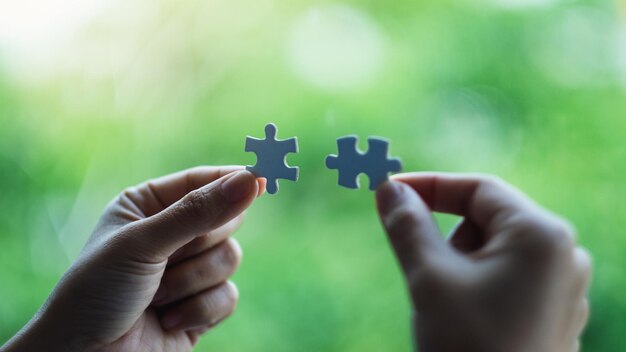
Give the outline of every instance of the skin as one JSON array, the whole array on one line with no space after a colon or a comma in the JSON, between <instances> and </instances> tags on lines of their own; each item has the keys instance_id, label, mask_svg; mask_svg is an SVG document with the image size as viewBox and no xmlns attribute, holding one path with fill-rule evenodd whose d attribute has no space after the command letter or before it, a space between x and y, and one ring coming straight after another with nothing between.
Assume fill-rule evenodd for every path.
<instances>
[{"instance_id":1,"label":"skin","mask_svg":"<svg viewBox=\"0 0 626 352\"><path fill-rule=\"evenodd\" d=\"M108 206L95 230L79 257L62 279L39 312L26 327L4 346L3 351L190 351L200 336L229 316L235 308L238 297L237 288L228 279L235 271L241 259L241 249L231 235L241 223L244 210L265 190L265 183L240 167L199 167L156 179L124 191Z\"/></svg>"},{"instance_id":2,"label":"skin","mask_svg":"<svg viewBox=\"0 0 626 352\"><path fill-rule=\"evenodd\" d=\"M407 283L413 307L413 334L420 351L494 351L530 352L575 351L579 350L578 339L588 317L589 308L587 293L592 261L586 251L576 246L572 228L565 221L542 208L514 188L495 178L482 176L433 173L412 173L397 176L377 189L377 204L382 221ZM464 218L446 242L442 237L430 212L450 213Z\"/></svg>"},{"instance_id":3,"label":"skin","mask_svg":"<svg viewBox=\"0 0 626 352\"><path fill-rule=\"evenodd\" d=\"M585 251L575 246L572 228L561 219L543 209L516 190L499 180L485 176L413 173L400 175L379 187L376 194L379 213L407 282L414 309L413 324L415 340L421 351L504 351L519 352L577 351L579 336L588 316L587 292L590 273L590 258ZM244 210L264 191L265 183L239 167L199 167L150 181L122 192L108 207L79 257L62 279L39 312L26 327L3 347L1 351L190 351L201 336L232 313L238 298L236 287L228 281L241 260L241 250L231 235L241 223ZM464 219L447 241L443 240L432 217L432 211L459 215Z\"/></svg>"}]
</instances>

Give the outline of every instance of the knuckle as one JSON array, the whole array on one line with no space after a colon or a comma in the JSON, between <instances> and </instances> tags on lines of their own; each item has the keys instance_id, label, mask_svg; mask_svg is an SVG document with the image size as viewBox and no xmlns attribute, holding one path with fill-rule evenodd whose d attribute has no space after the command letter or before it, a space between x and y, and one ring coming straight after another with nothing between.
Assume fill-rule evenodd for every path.
<instances>
[{"instance_id":1,"label":"knuckle","mask_svg":"<svg viewBox=\"0 0 626 352\"><path fill-rule=\"evenodd\" d=\"M579 247L575 251L575 263L579 276L581 280L587 280L591 274L592 266L592 260L591 256L587 250L583 248Z\"/></svg>"},{"instance_id":2,"label":"knuckle","mask_svg":"<svg viewBox=\"0 0 626 352\"><path fill-rule=\"evenodd\" d=\"M200 253L205 250L209 249L214 246L216 245L216 243L212 233L210 231L210 233L200 236L195 239L194 240L193 248L197 249L196 250L196 253Z\"/></svg>"},{"instance_id":3,"label":"knuckle","mask_svg":"<svg viewBox=\"0 0 626 352\"><path fill-rule=\"evenodd\" d=\"M390 233L400 233L412 228L416 226L419 222L412 208L407 205L401 205L390 212L386 217L385 221L385 225Z\"/></svg>"},{"instance_id":4,"label":"knuckle","mask_svg":"<svg viewBox=\"0 0 626 352\"><path fill-rule=\"evenodd\" d=\"M212 318L216 318L218 315L229 314L236 308L239 296L236 286L230 282L227 282L215 290L205 295L202 300L203 310L208 317Z\"/></svg>"},{"instance_id":5,"label":"knuckle","mask_svg":"<svg viewBox=\"0 0 626 352\"><path fill-rule=\"evenodd\" d=\"M587 298L585 298L581 301L579 309L581 312L581 314L585 320L588 316L590 312L590 306L589 299Z\"/></svg>"},{"instance_id":6,"label":"knuckle","mask_svg":"<svg viewBox=\"0 0 626 352\"><path fill-rule=\"evenodd\" d=\"M179 204L178 209L186 218L203 218L211 215L215 209L215 203L211 194L210 190L198 189L200 190L195 190L187 194Z\"/></svg>"},{"instance_id":7,"label":"knuckle","mask_svg":"<svg viewBox=\"0 0 626 352\"><path fill-rule=\"evenodd\" d=\"M128 198L132 198L134 196L139 193L139 186L131 186L126 188L120 192L120 197Z\"/></svg>"},{"instance_id":8,"label":"knuckle","mask_svg":"<svg viewBox=\"0 0 626 352\"><path fill-rule=\"evenodd\" d=\"M477 186L474 192L475 197L475 201L477 204L490 203L496 200L501 198L503 193L509 193L512 187L505 181L501 178L497 176L493 175L481 175L476 176Z\"/></svg>"},{"instance_id":9,"label":"knuckle","mask_svg":"<svg viewBox=\"0 0 626 352\"><path fill-rule=\"evenodd\" d=\"M509 184L500 177L495 175L485 174L477 174L476 178L478 182L478 187L485 190L489 193L495 192L499 192L503 189L507 189L510 188Z\"/></svg>"},{"instance_id":10,"label":"knuckle","mask_svg":"<svg viewBox=\"0 0 626 352\"><path fill-rule=\"evenodd\" d=\"M137 205L137 200L139 197L139 191L138 186L131 186L133 187L128 187L121 191L109 204L117 204L128 207Z\"/></svg>"},{"instance_id":11,"label":"knuckle","mask_svg":"<svg viewBox=\"0 0 626 352\"><path fill-rule=\"evenodd\" d=\"M553 215L539 214L525 214L516 217L514 221L516 228L514 234L526 243L551 254L570 252L574 247L574 236L573 228L565 221Z\"/></svg>"},{"instance_id":12,"label":"knuckle","mask_svg":"<svg viewBox=\"0 0 626 352\"><path fill-rule=\"evenodd\" d=\"M203 265L193 265L188 268L188 270L184 270L181 276L180 285L188 286L194 283L206 280L207 276L207 271Z\"/></svg>"},{"instance_id":13,"label":"knuckle","mask_svg":"<svg viewBox=\"0 0 626 352\"><path fill-rule=\"evenodd\" d=\"M209 322L211 318L215 316L215 312L219 310L220 304L219 300L214 296L216 295L206 294L200 300L200 304L201 308L200 310L204 321Z\"/></svg>"},{"instance_id":14,"label":"knuckle","mask_svg":"<svg viewBox=\"0 0 626 352\"><path fill-rule=\"evenodd\" d=\"M235 240L231 238L224 243L220 248L219 257L220 262L224 264L228 267L233 269L239 266L241 260L242 254L241 256L241 251L238 244Z\"/></svg>"},{"instance_id":15,"label":"knuckle","mask_svg":"<svg viewBox=\"0 0 626 352\"><path fill-rule=\"evenodd\" d=\"M566 219L556 216L552 216L552 223L553 231L563 236L569 237L574 240L576 231L574 225Z\"/></svg>"},{"instance_id":16,"label":"knuckle","mask_svg":"<svg viewBox=\"0 0 626 352\"><path fill-rule=\"evenodd\" d=\"M478 178L480 181L480 183L486 186L497 187L502 187L507 184L501 177L494 175L486 175L482 174L484 175L479 175Z\"/></svg>"},{"instance_id":17,"label":"knuckle","mask_svg":"<svg viewBox=\"0 0 626 352\"><path fill-rule=\"evenodd\" d=\"M231 308L231 310L235 308L239 299L239 292L237 288L233 283L229 281L224 285L223 294L224 298L223 298L226 305Z\"/></svg>"},{"instance_id":18,"label":"knuckle","mask_svg":"<svg viewBox=\"0 0 626 352\"><path fill-rule=\"evenodd\" d=\"M575 241L574 231L572 226L566 221L558 217L552 216L553 217L546 222L542 235L543 234L549 244L555 249L560 249L570 251L573 249Z\"/></svg>"}]
</instances>

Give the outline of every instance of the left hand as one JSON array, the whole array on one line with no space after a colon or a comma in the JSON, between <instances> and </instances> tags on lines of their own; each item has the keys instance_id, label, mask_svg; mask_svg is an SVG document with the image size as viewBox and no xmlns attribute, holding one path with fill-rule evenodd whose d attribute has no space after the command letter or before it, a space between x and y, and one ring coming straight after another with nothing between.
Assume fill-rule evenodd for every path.
<instances>
[{"instance_id":1,"label":"left hand","mask_svg":"<svg viewBox=\"0 0 626 352\"><path fill-rule=\"evenodd\" d=\"M235 271L240 261L242 251L236 241L229 237L241 223L243 212L264 191L265 183L240 167L199 167L150 181L122 192L107 208L98 225L79 257L62 279L38 314L5 348L9 351L37 350L58 351L189 351L198 340L199 336L231 314L235 308L238 297L237 289L228 279Z\"/></svg>"}]
</instances>

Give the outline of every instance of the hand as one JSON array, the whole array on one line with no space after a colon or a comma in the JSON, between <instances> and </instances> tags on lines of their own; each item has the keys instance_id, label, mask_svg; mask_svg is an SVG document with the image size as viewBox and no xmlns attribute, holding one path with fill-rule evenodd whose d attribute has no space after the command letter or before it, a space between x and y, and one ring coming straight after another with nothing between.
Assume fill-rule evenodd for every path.
<instances>
[{"instance_id":1,"label":"hand","mask_svg":"<svg viewBox=\"0 0 626 352\"><path fill-rule=\"evenodd\" d=\"M586 297L590 273L590 258L584 250L575 247L572 229L562 220L551 214L505 183L490 177L415 173L396 176L377 190L377 202L381 218L410 290L414 312L414 336L421 351L537 352L578 350L578 337L588 317L588 301ZM431 215L431 211L455 214L464 218L447 242L443 240Z\"/></svg>"},{"instance_id":2,"label":"hand","mask_svg":"<svg viewBox=\"0 0 626 352\"><path fill-rule=\"evenodd\" d=\"M263 190L265 184L239 167L199 167L150 181L125 191L108 206L97 227L79 257L62 279L38 314L5 348L10 351L189 351L203 333L220 322L233 312L238 298L236 287L226 280L235 272L240 260L241 251L236 241L230 237L242 221L242 213Z\"/></svg>"}]
</instances>

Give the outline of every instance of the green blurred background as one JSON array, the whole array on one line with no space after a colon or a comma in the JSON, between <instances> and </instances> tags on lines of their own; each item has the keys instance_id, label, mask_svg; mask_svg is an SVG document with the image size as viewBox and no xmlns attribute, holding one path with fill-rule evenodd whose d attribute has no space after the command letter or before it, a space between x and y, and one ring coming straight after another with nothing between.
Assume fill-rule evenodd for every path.
<instances>
[{"instance_id":1,"label":"green blurred background","mask_svg":"<svg viewBox=\"0 0 626 352\"><path fill-rule=\"evenodd\" d=\"M263 136L263 126L271 120L279 126L279 137L299 136L301 153L289 157L290 164L302 167L299 183L283 181L279 195L264 197L255 204L237 235L246 257L235 279L242 293L239 308L233 317L202 340L199 350L228 351L409 351L408 304L401 279L374 212L372 193L364 189L356 191L336 187L336 172L324 168L325 155L336 152L335 138L347 134L384 136L392 140L391 154L403 158L406 170L482 171L503 177L577 225L580 242L594 254L595 270L591 292L592 315L582 343L584 351L617 351L626 343L626 237L626 142L626 3L617 1L533 0L329 1L258 0L84 0L0 1L0 344L9 338L31 317L76 256L106 203L125 187L159 175L201 164L254 164L255 156L243 152L245 135ZM457 219L438 216L443 230L450 229Z\"/></svg>"}]
</instances>

